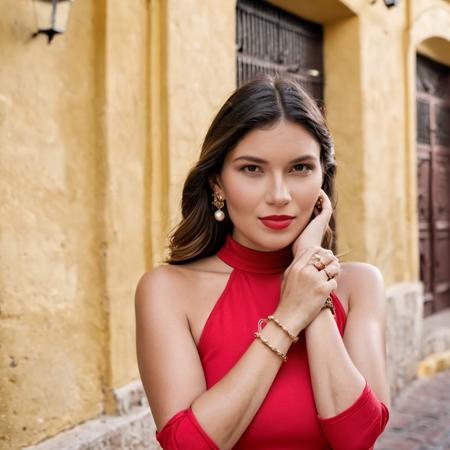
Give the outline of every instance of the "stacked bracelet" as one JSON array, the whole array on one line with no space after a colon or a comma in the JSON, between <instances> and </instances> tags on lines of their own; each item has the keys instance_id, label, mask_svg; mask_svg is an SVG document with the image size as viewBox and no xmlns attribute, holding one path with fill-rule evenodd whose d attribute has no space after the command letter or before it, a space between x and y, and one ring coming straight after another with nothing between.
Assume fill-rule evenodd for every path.
<instances>
[{"instance_id":1,"label":"stacked bracelet","mask_svg":"<svg viewBox=\"0 0 450 450\"><path fill-rule=\"evenodd\" d=\"M275 322L290 338L293 342L294 343L296 343L298 340L298 336L293 335L289 330L278 321L273 315L270 315L266 318Z\"/></svg>"},{"instance_id":2,"label":"stacked bracelet","mask_svg":"<svg viewBox=\"0 0 450 450\"><path fill-rule=\"evenodd\" d=\"M334 317L335 315L335 310L333 302L331 298L332 297L327 297L327 298L324 304L321 309L322 310L327 308L330 309Z\"/></svg>"},{"instance_id":3,"label":"stacked bracelet","mask_svg":"<svg viewBox=\"0 0 450 450\"><path fill-rule=\"evenodd\" d=\"M255 336L259 339L269 348L282 358L285 363L287 360L287 356L277 349L270 344L266 339L261 336L261 325L264 321L266 324L268 320L271 320L279 326L289 337L295 344L298 340L298 337L294 335L284 326L272 315L271 315L264 319L260 319L258 322L258 332L255 332Z\"/></svg>"},{"instance_id":4,"label":"stacked bracelet","mask_svg":"<svg viewBox=\"0 0 450 450\"><path fill-rule=\"evenodd\" d=\"M285 363L287 360L287 356L284 354L279 350L272 346L265 338L261 336L259 332L255 332L255 337L256 337L261 340L264 344L282 358Z\"/></svg>"}]
</instances>

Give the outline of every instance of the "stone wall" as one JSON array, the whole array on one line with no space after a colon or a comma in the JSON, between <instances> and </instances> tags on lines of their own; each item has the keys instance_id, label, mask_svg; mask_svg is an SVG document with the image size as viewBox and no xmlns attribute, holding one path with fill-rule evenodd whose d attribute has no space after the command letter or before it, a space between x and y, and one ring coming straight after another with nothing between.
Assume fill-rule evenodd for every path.
<instances>
[{"instance_id":1,"label":"stone wall","mask_svg":"<svg viewBox=\"0 0 450 450\"><path fill-rule=\"evenodd\" d=\"M423 319L423 283L402 283L397 285L389 287L386 291L387 302L386 333L388 378L390 389L391 400L394 401L402 389L415 378L417 371L417 364L420 358L421 354Z\"/></svg>"},{"instance_id":2,"label":"stone wall","mask_svg":"<svg viewBox=\"0 0 450 450\"><path fill-rule=\"evenodd\" d=\"M114 391L118 407L118 415L101 415L95 419L86 422L39 444L28 447L22 450L156 450L162 449L155 438L156 427L152 416L140 381L135 381Z\"/></svg>"}]
</instances>

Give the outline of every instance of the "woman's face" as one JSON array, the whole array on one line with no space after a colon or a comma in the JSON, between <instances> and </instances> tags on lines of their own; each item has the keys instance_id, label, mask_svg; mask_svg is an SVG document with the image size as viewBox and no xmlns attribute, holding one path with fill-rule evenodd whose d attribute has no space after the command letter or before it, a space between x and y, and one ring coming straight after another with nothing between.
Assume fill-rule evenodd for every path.
<instances>
[{"instance_id":1,"label":"woman's face","mask_svg":"<svg viewBox=\"0 0 450 450\"><path fill-rule=\"evenodd\" d=\"M309 222L319 195L323 177L320 161L320 145L310 133L300 125L285 121L281 121L266 129L255 129L249 132L226 157L215 188L225 198L228 214L234 226L233 237L239 243L255 250L270 251L277 250L292 244ZM290 218L277 217L267 218L267 216L282 216L290 216Z\"/></svg>"}]
</instances>

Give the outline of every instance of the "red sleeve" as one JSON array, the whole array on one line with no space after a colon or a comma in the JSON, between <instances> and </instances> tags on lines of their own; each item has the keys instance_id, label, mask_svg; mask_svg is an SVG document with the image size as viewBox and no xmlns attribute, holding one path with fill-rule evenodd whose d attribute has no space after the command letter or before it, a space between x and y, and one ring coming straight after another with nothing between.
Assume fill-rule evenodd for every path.
<instances>
[{"instance_id":1,"label":"red sleeve","mask_svg":"<svg viewBox=\"0 0 450 450\"><path fill-rule=\"evenodd\" d=\"M156 431L156 439L164 450L219 450L219 448L203 429L195 417L191 408L177 412L165 425L160 432Z\"/></svg>"},{"instance_id":2,"label":"red sleeve","mask_svg":"<svg viewBox=\"0 0 450 450\"><path fill-rule=\"evenodd\" d=\"M361 394L355 402L349 407L335 416L328 418L323 418L317 416L321 425L322 429L330 444L334 450L371 450L376 440L384 430L389 419L389 411L386 405L378 400L368 384L366 379L365 386Z\"/></svg>"}]
</instances>

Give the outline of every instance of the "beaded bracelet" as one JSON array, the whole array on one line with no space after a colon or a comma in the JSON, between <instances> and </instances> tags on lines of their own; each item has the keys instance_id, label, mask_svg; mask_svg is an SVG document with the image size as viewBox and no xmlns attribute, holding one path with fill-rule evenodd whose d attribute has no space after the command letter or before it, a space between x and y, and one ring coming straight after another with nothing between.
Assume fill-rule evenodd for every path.
<instances>
[{"instance_id":1,"label":"beaded bracelet","mask_svg":"<svg viewBox=\"0 0 450 450\"><path fill-rule=\"evenodd\" d=\"M288 358L288 357L279 350L272 346L265 338L261 336L259 332L255 332L255 337L262 341L268 348L269 348L279 356L283 359L283 362L286 362Z\"/></svg>"},{"instance_id":2,"label":"beaded bracelet","mask_svg":"<svg viewBox=\"0 0 450 450\"><path fill-rule=\"evenodd\" d=\"M293 335L289 330L278 321L273 315L269 315L266 319L271 320L277 324L290 338L293 342L294 343L296 343L298 340L298 336Z\"/></svg>"}]
</instances>

